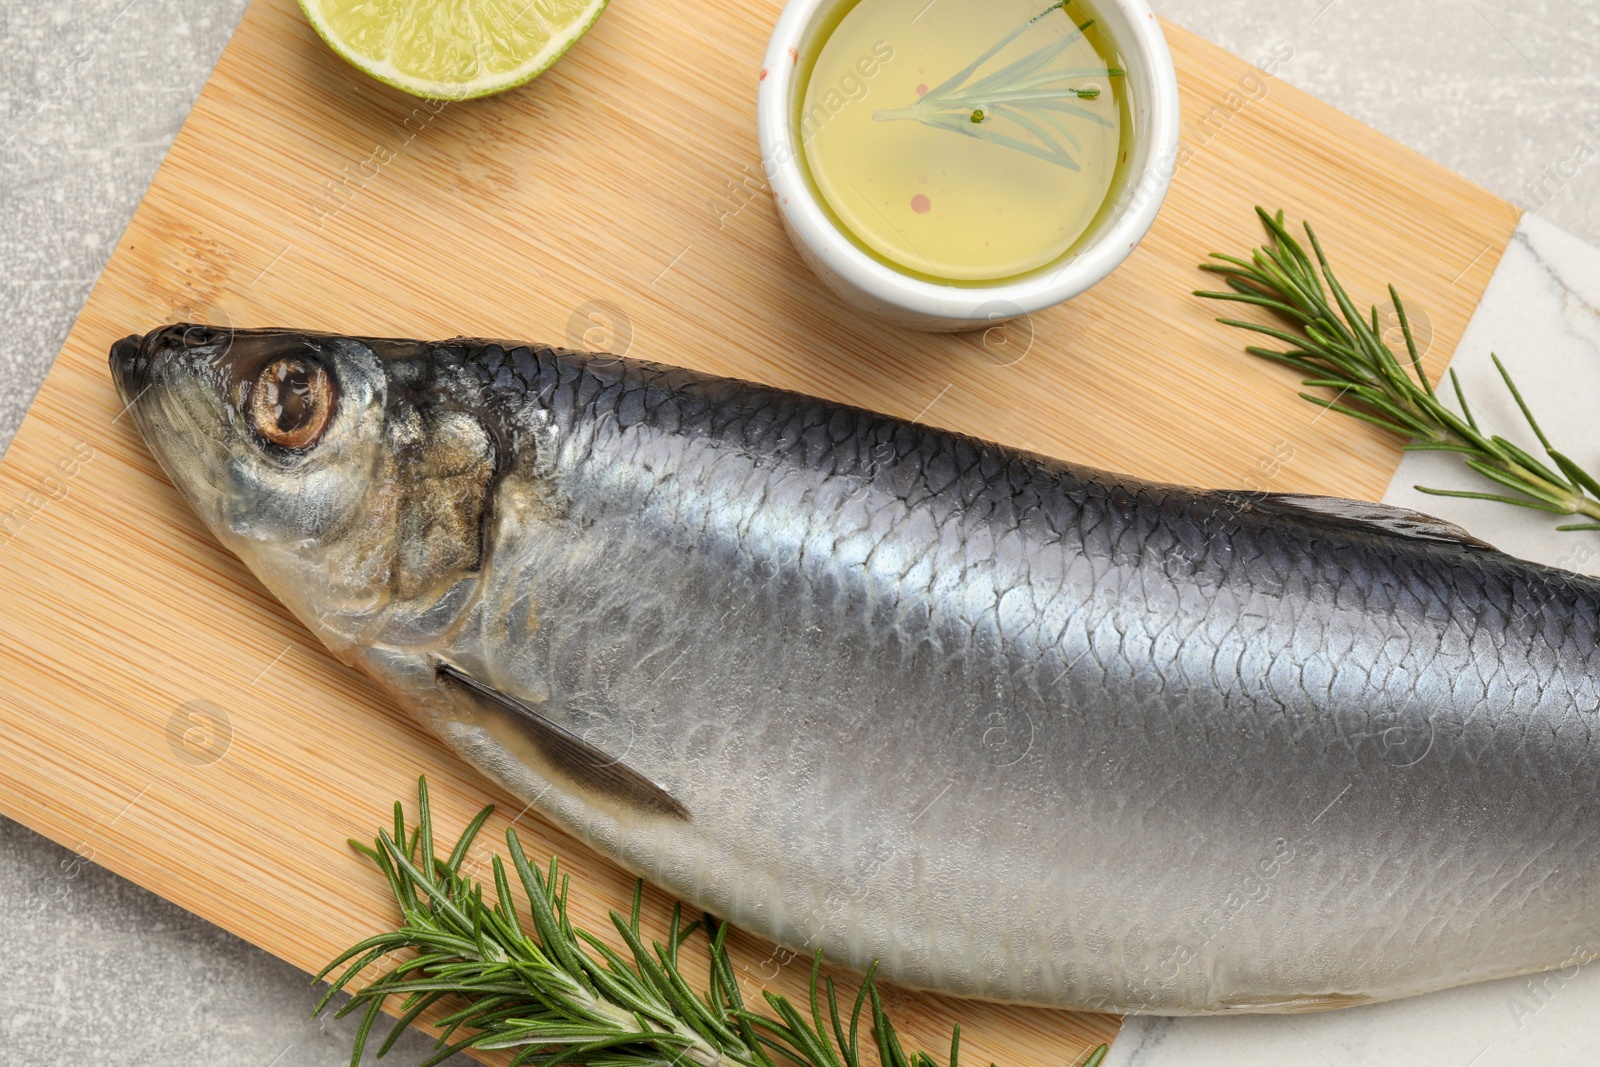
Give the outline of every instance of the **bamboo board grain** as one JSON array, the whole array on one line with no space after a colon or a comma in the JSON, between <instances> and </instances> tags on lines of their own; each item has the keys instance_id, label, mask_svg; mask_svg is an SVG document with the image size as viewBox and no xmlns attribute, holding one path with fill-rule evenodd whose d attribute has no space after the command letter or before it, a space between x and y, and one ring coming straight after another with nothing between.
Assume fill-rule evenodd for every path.
<instances>
[{"instance_id":1,"label":"bamboo board grain","mask_svg":"<svg viewBox=\"0 0 1600 1067\"><path fill-rule=\"evenodd\" d=\"M429 337L461 333L617 346L631 335L630 354L797 388L1095 464L1174 481L1368 496L1381 493L1399 457L1393 442L1330 418L1319 422L1283 376L1250 362L1190 291L1204 280L1193 267L1210 250L1243 251L1260 237L1249 208L1256 201L1314 219L1360 298L1373 299L1393 279L1425 326L1433 374L1451 353L1516 221L1512 207L1325 106L1170 25L1186 115L1184 158L1157 226L1120 271L1087 295L1002 335L931 336L880 327L836 305L791 250L761 183L753 116L757 71L776 3L620 0L564 61L531 86L492 100L438 107L403 97L344 67L313 38L292 0L258 0L248 12L95 290L0 470L0 811L302 967L315 969L340 947L393 921L378 879L342 842L369 833L426 772L445 828L456 829L484 801L504 805L484 840L498 841L513 805L328 656L190 517L121 415L103 363L113 338L175 319ZM934 1043L958 1020L971 1062L1060 1067L1115 1030L1115 1019L891 993L911 1040ZM578 911L592 927L626 900L630 880L602 859L525 811L514 820L533 851L560 853L583 888ZM748 994L765 986L795 993L803 971L751 937L734 946ZM659 923L667 903L652 893L649 917Z\"/></svg>"}]
</instances>

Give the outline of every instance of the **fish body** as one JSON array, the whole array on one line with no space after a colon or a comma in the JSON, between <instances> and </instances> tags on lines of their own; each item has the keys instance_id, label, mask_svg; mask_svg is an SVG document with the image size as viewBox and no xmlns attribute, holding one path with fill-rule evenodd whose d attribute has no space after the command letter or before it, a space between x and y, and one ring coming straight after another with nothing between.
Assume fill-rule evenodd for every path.
<instances>
[{"instance_id":1,"label":"fish body","mask_svg":"<svg viewBox=\"0 0 1600 1067\"><path fill-rule=\"evenodd\" d=\"M431 343L173 326L113 348L113 374L153 452L211 529L322 639L504 787L638 874L735 925L912 987L1061 1007L1174 1014L1334 1007L1559 966L1600 955L1599 582L1511 558L1426 515L1339 500L1187 489L1097 471L819 399L616 357L470 339Z\"/></svg>"}]
</instances>

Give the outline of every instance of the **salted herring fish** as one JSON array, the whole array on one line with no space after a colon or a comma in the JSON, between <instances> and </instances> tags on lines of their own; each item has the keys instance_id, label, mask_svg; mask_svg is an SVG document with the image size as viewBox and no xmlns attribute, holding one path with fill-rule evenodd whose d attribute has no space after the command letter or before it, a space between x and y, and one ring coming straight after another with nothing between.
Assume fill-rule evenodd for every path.
<instances>
[{"instance_id":1,"label":"salted herring fish","mask_svg":"<svg viewBox=\"0 0 1600 1067\"><path fill-rule=\"evenodd\" d=\"M1190 489L1110 474L803 395L629 359L487 340L416 341L175 325L116 342L109 357L115 383L153 454L206 525L344 662L358 668L488 776L621 864L703 910L790 947L919 988L1060 1007L1173 1014L1330 1008L1573 964L1600 954L1600 582L1506 556L1451 525L1410 511L1332 498Z\"/></svg>"}]
</instances>

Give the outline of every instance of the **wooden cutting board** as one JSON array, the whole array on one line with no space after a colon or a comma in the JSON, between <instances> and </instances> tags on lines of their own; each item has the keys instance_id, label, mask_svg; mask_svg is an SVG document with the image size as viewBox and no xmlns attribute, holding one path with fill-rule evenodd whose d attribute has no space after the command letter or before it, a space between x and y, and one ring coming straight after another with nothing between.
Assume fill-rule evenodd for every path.
<instances>
[{"instance_id":1,"label":"wooden cutting board","mask_svg":"<svg viewBox=\"0 0 1600 1067\"><path fill-rule=\"evenodd\" d=\"M1183 31L1167 26L1183 90L1185 156L1155 229L1117 273L1084 297L999 333L942 337L883 327L837 305L791 250L762 184L753 110L764 42L778 12L775 0L621 0L555 69L528 87L484 102L430 106L370 81L332 56L310 32L292 0L258 0L248 12L97 286L0 469L0 811L307 970L396 919L378 876L344 844L368 836L426 772L444 829L454 831L484 802L520 811L320 648L194 521L121 414L104 363L112 339L177 319L425 337L466 333L588 345L790 387L1140 475L1182 482L1378 496L1398 461L1396 443L1297 401L1293 380L1240 354L1241 339L1188 292L1206 281L1194 267L1209 250L1243 251L1258 241L1255 202L1313 219L1358 296L1374 300L1393 279L1427 334L1433 374L1447 361L1516 221L1510 205ZM968 1063L1062 1067L1114 1032L1116 1019L891 993L909 1040L935 1049L959 1021ZM630 892L628 877L530 812L515 821L533 853L558 853L575 876L580 918L596 930ZM769 945L741 936L734 949L746 992L802 989L803 965L778 966ZM651 894L649 919L660 923L667 902ZM482 840L497 843L509 820L500 816Z\"/></svg>"}]
</instances>

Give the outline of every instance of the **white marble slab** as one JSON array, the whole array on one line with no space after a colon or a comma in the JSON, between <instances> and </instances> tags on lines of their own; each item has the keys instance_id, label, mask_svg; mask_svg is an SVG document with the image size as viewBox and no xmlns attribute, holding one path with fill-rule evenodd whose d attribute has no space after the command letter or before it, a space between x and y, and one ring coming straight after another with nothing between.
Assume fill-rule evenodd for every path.
<instances>
[{"instance_id":1,"label":"white marble slab","mask_svg":"<svg viewBox=\"0 0 1600 1067\"><path fill-rule=\"evenodd\" d=\"M1392 1067L1480 1067L1509 1063L1559 1067L1600 1063L1600 964L1477 985L1406 1000L1318 1014L1165 1019L1128 1018L1104 1067ZM1535 455L1543 455L1492 365L1491 351L1499 355L1552 442L1590 470L1600 469L1600 250L1531 215L1523 217L1451 361L1482 428L1511 439ZM1494 491L1494 486L1465 468L1456 455L1407 453L1383 501L1445 517L1514 555L1600 576L1600 532L1556 532L1557 517L1489 502L1431 496L1416 491L1416 484L1455 490Z\"/></svg>"}]
</instances>

